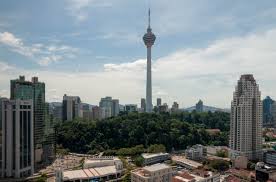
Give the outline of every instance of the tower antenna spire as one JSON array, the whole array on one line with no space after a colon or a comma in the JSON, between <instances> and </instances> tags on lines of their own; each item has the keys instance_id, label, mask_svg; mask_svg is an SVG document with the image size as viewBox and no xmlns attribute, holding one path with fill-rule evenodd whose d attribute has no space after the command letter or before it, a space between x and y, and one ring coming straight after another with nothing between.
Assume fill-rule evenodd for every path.
<instances>
[{"instance_id":1,"label":"tower antenna spire","mask_svg":"<svg viewBox=\"0 0 276 182\"><path fill-rule=\"evenodd\" d=\"M148 26L150 29L151 21L151 11L149 6L148 15Z\"/></svg>"}]
</instances>

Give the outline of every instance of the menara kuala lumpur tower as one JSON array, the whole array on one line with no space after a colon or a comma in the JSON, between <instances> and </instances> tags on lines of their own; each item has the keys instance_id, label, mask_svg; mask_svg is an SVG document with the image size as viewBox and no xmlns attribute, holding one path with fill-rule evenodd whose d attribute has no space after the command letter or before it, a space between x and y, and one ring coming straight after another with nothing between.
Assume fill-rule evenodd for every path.
<instances>
[{"instance_id":1,"label":"menara kuala lumpur tower","mask_svg":"<svg viewBox=\"0 0 276 182\"><path fill-rule=\"evenodd\" d=\"M147 33L143 36L143 40L147 48L147 77L146 94L146 112L152 112L152 106L153 108L152 101L152 89L151 64L151 48L154 43L156 39L156 37L152 32L152 30L150 24L150 10L149 8L148 17L148 24Z\"/></svg>"}]
</instances>

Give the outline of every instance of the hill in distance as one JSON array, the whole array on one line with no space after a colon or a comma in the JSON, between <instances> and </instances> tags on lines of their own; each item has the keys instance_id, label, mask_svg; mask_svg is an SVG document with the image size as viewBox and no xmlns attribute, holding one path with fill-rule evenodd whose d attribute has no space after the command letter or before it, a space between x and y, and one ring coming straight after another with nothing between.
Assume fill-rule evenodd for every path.
<instances>
[{"instance_id":1,"label":"hill in distance","mask_svg":"<svg viewBox=\"0 0 276 182\"><path fill-rule=\"evenodd\" d=\"M210 112L208 111L213 112L219 111L220 112L225 112L230 113L230 109L226 108L224 108L224 109L211 106L208 106L204 105L203 107L203 111L206 112ZM197 108L194 106L191 107L185 108L184 107L183 111L191 112Z\"/></svg>"}]
</instances>

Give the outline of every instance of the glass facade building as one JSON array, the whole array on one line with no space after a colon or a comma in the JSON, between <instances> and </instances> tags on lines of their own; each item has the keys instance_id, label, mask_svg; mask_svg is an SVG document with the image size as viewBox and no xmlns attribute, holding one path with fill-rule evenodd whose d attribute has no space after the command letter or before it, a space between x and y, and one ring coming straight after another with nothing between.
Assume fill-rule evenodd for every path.
<instances>
[{"instance_id":1,"label":"glass facade building","mask_svg":"<svg viewBox=\"0 0 276 182\"><path fill-rule=\"evenodd\" d=\"M24 76L20 76L19 79L11 80L10 91L11 96L11 100L19 99L23 100L27 100L29 99L33 100L33 104L34 124L34 138L35 160L35 164L43 162L43 148L44 136L43 132L46 130L44 130L45 120L45 84L41 82L39 82L37 77L33 77L31 81L26 81Z\"/></svg>"},{"instance_id":2,"label":"glass facade building","mask_svg":"<svg viewBox=\"0 0 276 182\"><path fill-rule=\"evenodd\" d=\"M274 101L268 96L263 100L263 126L266 127L273 127L275 126L274 122L273 113L273 105Z\"/></svg>"}]
</instances>

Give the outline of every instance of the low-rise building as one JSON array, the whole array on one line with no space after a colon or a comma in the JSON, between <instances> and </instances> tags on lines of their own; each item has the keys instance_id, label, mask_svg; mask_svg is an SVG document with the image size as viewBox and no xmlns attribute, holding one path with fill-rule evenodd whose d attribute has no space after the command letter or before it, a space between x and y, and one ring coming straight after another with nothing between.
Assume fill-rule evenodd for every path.
<instances>
[{"instance_id":1,"label":"low-rise building","mask_svg":"<svg viewBox=\"0 0 276 182\"><path fill-rule=\"evenodd\" d=\"M216 155L218 151L222 151L223 150L227 152L229 154L230 149L228 148L230 147L224 146L206 146L207 150L207 154L212 155Z\"/></svg>"},{"instance_id":2,"label":"low-rise building","mask_svg":"<svg viewBox=\"0 0 276 182\"><path fill-rule=\"evenodd\" d=\"M270 166L266 165L262 162L258 162L256 165L256 181L265 182L270 180L272 181L276 181L276 167L274 166Z\"/></svg>"},{"instance_id":3,"label":"low-rise building","mask_svg":"<svg viewBox=\"0 0 276 182\"><path fill-rule=\"evenodd\" d=\"M105 167L101 167L85 169L69 171L64 171L62 175L63 179L64 182L79 182L98 181L102 181L115 180L121 177L123 172L123 169L118 169L114 166L107 166Z\"/></svg>"},{"instance_id":4,"label":"low-rise building","mask_svg":"<svg viewBox=\"0 0 276 182\"><path fill-rule=\"evenodd\" d=\"M199 168L203 166L202 164L195 161L191 160L188 159L183 156L173 156L172 159L172 161L176 163L176 164L186 168L189 169L195 169Z\"/></svg>"},{"instance_id":5,"label":"low-rise building","mask_svg":"<svg viewBox=\"0 0 276 182\"><path fill-rule=\"evenodd\" d=\"M248 164L248 158L245 156L239 156L235 158L234 161L234 167L238 169L246 169Z\"/></svg>"},{"instance_id":6,"label":"low-rise building","mask_svg":"<svg viewBox=\"0 0 276 182\"><path fill-rule=\"evenodd\" d=\"M56 179L59 180L59 178L63 178L63 182L79 182L100 181L108 181L110 180L115 181L119 181L119 179L122 175L124 171L122 162L120 159L112 157L94 157L96 158L91 158L84 161L83 168L84 169L78 170L70 170L62 172L56 172Z\"/></svg>"},{"instance_id":7,"label":"low-rise building","mask_svg":"<svg viewBox=\"0 0 276 182\"><path fill-rule=\"evenodd\" d=\"M173 178L173 182L220 182L220 174L216 174L210 171L200 170L195 170L191 172L187 171L178 172Z\"/></svg>"},{"instance_id":8,"label":"low-rise building","mask_svg":"<svg viewBox=\"0 0 276 182\"><path fill-rule=\"evenodd\" d=\"M207 148L205 146L198 144L196 145L195 145L189 148L185 151L185 155L187 159L195 160L199 161L197 160L201 160L207 156Z\"/></svg>"},{"instance_id":9,"label":"low-rise building","mask_svg":"<svg viewBox=\"0 0 276 182\"><path fill-rule=\"evenodd\" d=\"M225 175L229 175L237 177L240 181L256 181L255 178L255 171L245 169L241 169L231 168L229 170L225 171Z\"/></svg>"},{"instance_id":10,"label":"low-rise building","mask_svg":"<svg viewBox=\"0 0 276 182\"><path fill-rule=\"evenodd\" d=\"M153 164L155 165L148 166L138 169L135 170L131 172L131 182L142 182L140 181L146 182L150 182L154 181L159 182L171 182L172 180L172 168L169 166L165 164Z\"/></svg>"},{"instance_id":11,"label":"low-rise building","mask_svg":"<svg viewBox=\"0 0 276 182\"><path fill-rule=\"evenodd\" d=\"M264 153L264 162L271 165L276 166L276 151L268 151Z\"/></svg>"},{"instance_id":12,"label":"low-rise building","mask_svg":"<svg viewBox=\"0 0 276 182\"><path fill-rule=\"evenodd\" d=\"M144 163L142 164L146 165L150 165L163 162L169 159L170 157L168 153L157 153L153 154L149 153L143 153L142 156L144 160Z\"/></svg>"},{"instance_id":13,"label":"low-rise building","mask_svg":"<svg viewBox=\"0 0 276 182\"><path fill-rule=\"evenodd\" d=\"M102 167L109 166L115 166L119 169L123 168L123 164L121 160L120 159L116 157L105 156L103 157L95 157L87 159L84 161L83 168L87 169L88 168Z\"/></svg>"}]
</instances>

